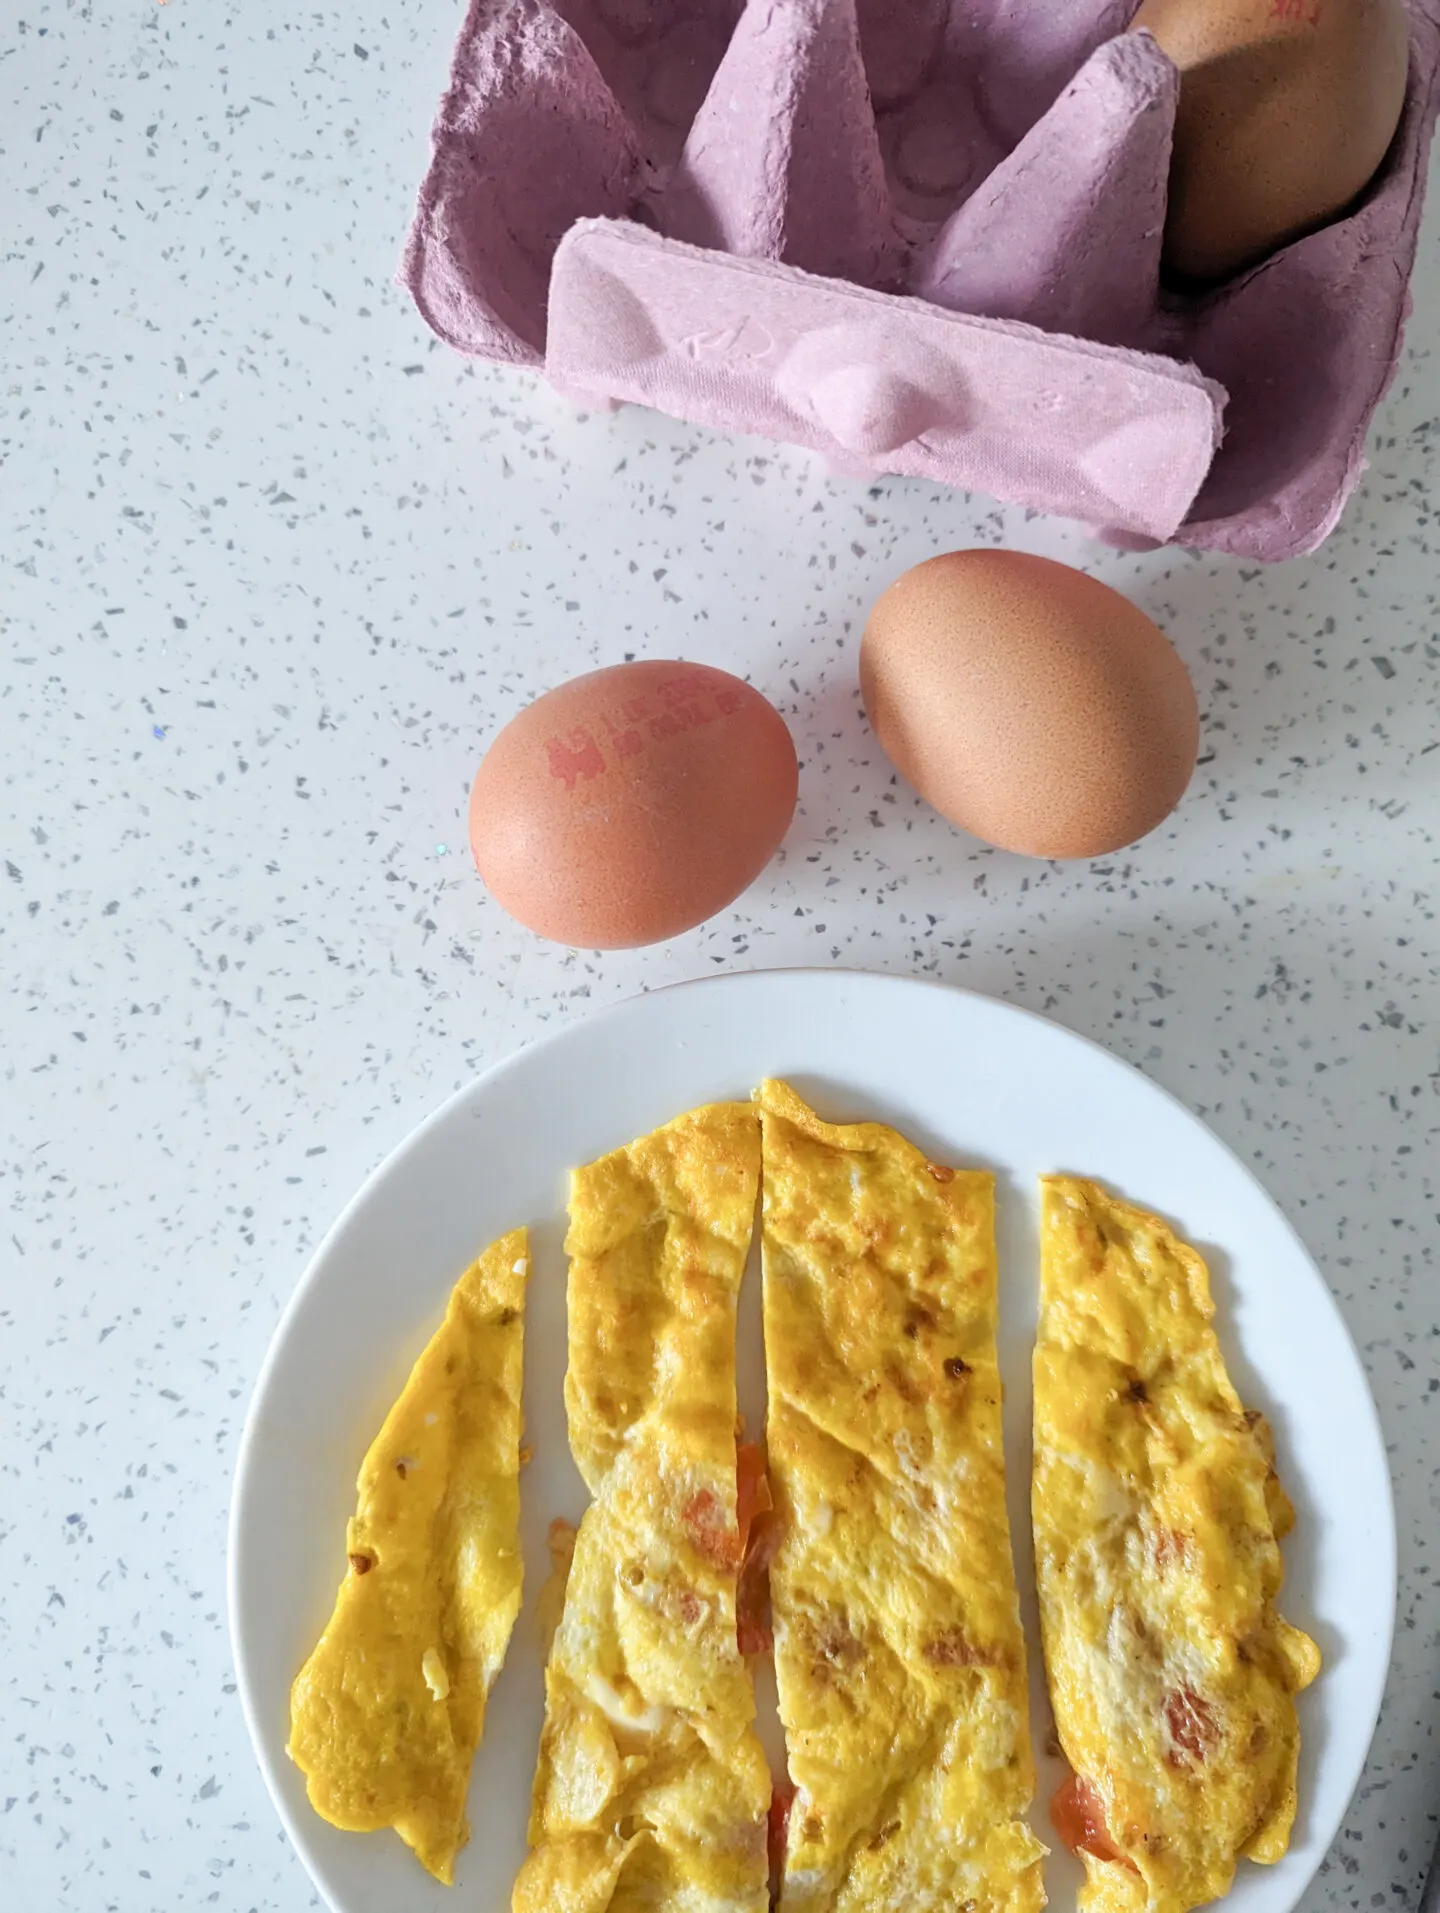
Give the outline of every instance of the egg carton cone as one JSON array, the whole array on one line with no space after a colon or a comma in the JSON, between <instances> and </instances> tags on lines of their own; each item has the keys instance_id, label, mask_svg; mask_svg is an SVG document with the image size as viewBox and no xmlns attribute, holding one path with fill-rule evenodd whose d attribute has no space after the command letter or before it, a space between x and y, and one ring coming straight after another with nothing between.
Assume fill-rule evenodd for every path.
<instances>
[{"instance_id":1,"label":"egg carton cone","mask_svg":"<svg viewBox=\"0 0 1440 1913\"><path fill-rule=\"evenodd\" d=\"M1440 0L1408 0L1412 53L1404 117L1383 167L1355 209L1216 289L1187 296L1163 285L1159 262L1179 75L1149 35L1128 30L1137 0L470 0L400 273L428 324L461 353L541 368L557 388L585 402L643 402L693 423L808 446L844 472L911 475L1070 517L1122 545L1178 542L1268 562L1313 550L1331 530L1362 471L1365 431L1398 362L1437 100Z\"/></svg>"}]
</instances>

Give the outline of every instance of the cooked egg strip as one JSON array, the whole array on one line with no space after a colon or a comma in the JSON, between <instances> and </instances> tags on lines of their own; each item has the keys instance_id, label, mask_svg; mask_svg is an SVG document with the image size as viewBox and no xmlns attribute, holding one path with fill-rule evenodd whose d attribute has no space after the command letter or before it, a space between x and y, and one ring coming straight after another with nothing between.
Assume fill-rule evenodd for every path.
<instances>
[{"instance_id":1,"label":"cooked egg strip","mask_svg":"<svg viewBox=\"0 0 1440 1913\"><path fill-rule=\"evenodd\" d=\"M574 1174L570 1199L569 1362L565 1392L572 1450L593 1497L575 1537L561 1616L546 1671L546 1710L532 1804L529 1856L514 1887L514 1913L626 1913L665 1905L694 1913L763 1913L767 1905L766 1818L771 1793L768 1766L753 1728L754 1696L737 1640L737 1579L743 1552L737 1513L735 1355L736 1304L753 1225L759 1170L759 1131L748 1105L701 1108Z\"/></svg>"},{"instance_id":2,"label":"cooked egg strip","mask_svg":"<svg viewBox=\"0 0 1440 1913\"><path fill-rule=\"evenodd\" d=\"M827 1125L783 1083L767 1082L757 1093L763 1132L763 1238L769 1458L782 1535L770 1574L779 1698L796 1794L785 1819L781 1913L946 1913L969 1902L986 1913L1027 1913L1044 1905L1040 1847L1024 1818L1033 1790L1024 1651L1006 1515L997 1359L993 1177L934 1164L896 1132L879 1124Z\"/></svg>"},{"instance_id":3,"label":"cooked egg strip","mask_svg":"<svg viewBox=\"0 0 1440 1913\"><path fill-rule=\"evenodd\" d=\"M1293 1697L1318 1671L1318 1649L1275 1610L1283 1576L1279 1544L1294 1516L1275 1473L1272 1437L1263 1416L1243 1409L1222 1361L1205 1263L1158 1218L1117 1200L1094 1182L1055 1176L1042 1183L1041 1315L1035 1354L1033 1517L1044 1652L1058 1733L1076 1776L1054 1803L1056 1826L1086 1864L1085 1913L1183 1913L1228 1891L1240 1855L1271 1862L1285 1853L1295 1812L1299 1734Z\"/></svg>"},{"instance_id":4,"label":"cooked egg strip","mask_svg":"<svg viewBox=\"0 0 1440 1913\"><path fill-rule=\"evenodd\" d=\"M520 1228L491 1246L455 1285L443 1323L419 1358L360 1468L356 1510L347 1528L348 1569L330 1619L292 1688L289 1753L304 1774L311 1803L326 1820L347 1831L371 1831L393 1826L437 1879L451 1884L455 1857L468 1835L465 1807L471 1764L482 1734L487 1692L502 1662L521 1599L522 1562L518 1539L523 1307L529 1263L528 1233Z\"/></svg>"}]
</instances>

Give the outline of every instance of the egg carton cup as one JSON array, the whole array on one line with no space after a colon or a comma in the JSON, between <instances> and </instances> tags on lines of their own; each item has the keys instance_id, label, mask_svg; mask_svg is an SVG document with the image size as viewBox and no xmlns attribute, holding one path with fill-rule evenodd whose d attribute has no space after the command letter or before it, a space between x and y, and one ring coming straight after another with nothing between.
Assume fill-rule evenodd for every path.
<instances>
[{"instance_id":1,"label":"egg carton cup","mask_svg":"<svg viewBox=\"0 0 1440 1913\"><path fill-rule=\"evenodd\" d=\"M1215 290L1191 297L1162 286L1160 253L1179 74L1151 36L1126 30L1137 0L471 0L400 273L430 328L465 355L542 369L558 389L584 401L638 401L692 422L811 447L845 472L912 475L1077 519L1112 541L1143 546L1171 541L1272 561L1314 550L1333 527L1363 468L1364 433L1398 361L1437 102L1440 0L1410 0L1411 58L1404 117L1382 170L1354 210Z\"/></svg>"}]
</instances>

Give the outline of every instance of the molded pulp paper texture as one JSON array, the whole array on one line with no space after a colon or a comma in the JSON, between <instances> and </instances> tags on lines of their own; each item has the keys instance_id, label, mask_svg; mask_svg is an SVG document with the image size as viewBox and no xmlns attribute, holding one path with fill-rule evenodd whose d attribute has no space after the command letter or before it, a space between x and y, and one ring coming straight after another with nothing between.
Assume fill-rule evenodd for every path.
<instances>
[{"instance_id":1,"label":"molded pulp paper texture","mask_svg":"<svg viewBox=\"0 0 1440 1913\"><path fill-rule=\"evenodd\" d=\"M1355 211L1211 294L1187 298L1161 289L1158 267L1178 75L1148 35L1126 32L1134 0L472 0L434 132L434 152L405 255L403 277L430 327L466 354L540 367L579 398L637 400L699 423L809 445L848 471L908 473L1074 517L1124 542L1177 540L1267 561L1314 549L1331 529L1362 469L1364 433L1398 359L1436 101L1440 0L1411 0L1412 67L1405 118L1384 169Z\"/></svg>"}]
</instances>

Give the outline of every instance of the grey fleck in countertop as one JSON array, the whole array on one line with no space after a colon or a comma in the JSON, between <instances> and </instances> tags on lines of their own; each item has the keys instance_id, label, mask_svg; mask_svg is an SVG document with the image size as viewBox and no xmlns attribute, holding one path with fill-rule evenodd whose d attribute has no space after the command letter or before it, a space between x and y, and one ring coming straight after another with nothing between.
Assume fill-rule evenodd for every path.
<instances>
[{"instance_id":1,"label":"grey fleck in countertop","mask_svg":"<svg viewBox=\"0 0 1440 1913\"><path fill-rule=\"evenodd\" d=\"M1406 359L1373 435L1365 485L1319 556L1268 571L1171 552L1122 557L1066 527L913 483L834 480L799 453L707 435L637 410L581 416L528 376L466 365L431 340L391 281L458 12L193 0L19 4L0 26L0 134L4 147L4 654L0 696L0 1176L0 1880L23 1913L270 1913L318 1904L265 1796L236 1701L224 1616L226 1499L248 1393L279 1312L319 1235L364 1175L442 1096L518 1043L636 990L725 968L832 962L944 979L1007 997L1101 1040L1183 1098L1255 1168L1299 1228L1341 1304L1373 1381L1397 1480L1401 1581L1395 1667L1365 1781L1307 1907L1411 1907L1436 1826L1440 1435L1440 927L1436 920L1440 776L1440 533L1431 500L1440 412L1440 247L1426 230ZM1206 720L1202 769L1176 818L1139 848L1087 866L1034 865L966 842L891 777L858 710L855 653L868 602L897 571L940 548L999 540L1080 563L1132 594L1169 630L1195 676ZM672 945L603 957L537 944L487 902L466 855L465 798L484 741L534 693L567 674L632 654L695 656L748 674L792 723L802 759L801 806L780 859L735 907Z\"/></svg>"}]
</instances>

